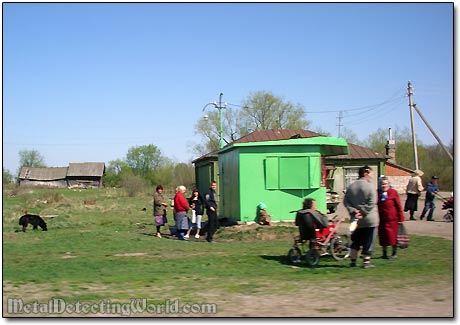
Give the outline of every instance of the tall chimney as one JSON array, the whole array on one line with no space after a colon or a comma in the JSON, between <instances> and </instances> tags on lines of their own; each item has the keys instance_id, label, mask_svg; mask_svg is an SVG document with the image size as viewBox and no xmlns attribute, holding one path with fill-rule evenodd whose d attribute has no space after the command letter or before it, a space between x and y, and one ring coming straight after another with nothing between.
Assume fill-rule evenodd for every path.
<instances>
[{"instance_id":1,"label":"tall chimney","mask_svg":"<svg viewBox=\"0 0 460 325\"><path fill-rule=\"evenodd\" d=\"M388 139L385 147L386 149L386 155L390 157L389 160L395 163L396 163L396 146L395 141L392 137L392 131L390 127L389 130L389 139Z\"/></svg>"}]
</instances>

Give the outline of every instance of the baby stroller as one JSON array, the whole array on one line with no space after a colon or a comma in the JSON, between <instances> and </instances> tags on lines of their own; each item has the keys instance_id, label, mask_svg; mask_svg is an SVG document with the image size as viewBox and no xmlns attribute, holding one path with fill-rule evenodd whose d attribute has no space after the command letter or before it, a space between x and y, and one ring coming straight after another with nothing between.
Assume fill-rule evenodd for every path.
<instances>
[{"instance_id":1,"label":"baby stroller","mask_svg":"<svg viewBox=\"0 0 460 325\"><path fill-rule=\"evenodd\" d=\"M453 222L454 216L454 204L453 193L452 191L450 198L447 200L445 199L440 196L437 196L443 200L443 203L442 210L447 210L447 212L443 217L444 221L447 222Z\"/></svg>"},{"instance_id":2,"label":"baby stroller","mask_svg":"<svg viewBox=\"0 0 460 325\"><path fill-rule=\"evenodd\" d=\"M288 260L290 263L295 265L301 262L303 256L307 265L313 267L318 265L321 256L331 255L335 260L340 261L344 260L349 257L350 251L350 243L349 236L345 234L338 234L337 231L338 227L343 220L336 215L333 219L329 220L328 226L323 228L315 228L315 237L309 240L302 240L300 236L295 236L293 246L288 252Z\"/></svg>"}]
</instances>

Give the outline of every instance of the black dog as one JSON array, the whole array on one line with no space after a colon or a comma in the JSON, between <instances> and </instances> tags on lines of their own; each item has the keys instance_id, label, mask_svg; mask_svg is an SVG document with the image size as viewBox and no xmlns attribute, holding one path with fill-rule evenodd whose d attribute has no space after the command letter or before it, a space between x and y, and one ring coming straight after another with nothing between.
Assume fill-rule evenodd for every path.
<instances>
[{"instance_id":1,"label":"black dog","mask_svg":"<svg viewBox=\"0 0 460 325\"><path fill-rule=\"evenodd\" d=\"M31 226L32 225L34 230L38 229L38 225L39 226L41 227L43 231L47 231L47 225L46 223L40 216L36 215L27 214L22 216L21 216L19 220L19 225L23 227L22 230L24 233L26 230L26 228L30 222Z\"/></svg>"}]
</instances>

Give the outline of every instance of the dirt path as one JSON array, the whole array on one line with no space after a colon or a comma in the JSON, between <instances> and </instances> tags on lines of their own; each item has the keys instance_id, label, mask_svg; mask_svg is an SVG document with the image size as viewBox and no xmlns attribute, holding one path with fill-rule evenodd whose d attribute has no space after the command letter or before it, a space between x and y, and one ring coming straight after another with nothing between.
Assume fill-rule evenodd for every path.
<instances>
[{"instance_id":1,"label":"dirt path","mask_svg":"<svg viewBox=\"0 0 460 325\"><path fill-rule=\"evenodd\" d=\"M342 288L336 287L305 290L293 296L274 295L266 296L225 295L219 305L219 317L232 316L255 317L453 317L453 289L452 285L441 286L436 284L426 287L412 287L408 289L392 289L384 290L373 288ZM249 308L241 306L254 306ZM324 297L315 299L314 297Z\"/></svg>"}]
</instances>

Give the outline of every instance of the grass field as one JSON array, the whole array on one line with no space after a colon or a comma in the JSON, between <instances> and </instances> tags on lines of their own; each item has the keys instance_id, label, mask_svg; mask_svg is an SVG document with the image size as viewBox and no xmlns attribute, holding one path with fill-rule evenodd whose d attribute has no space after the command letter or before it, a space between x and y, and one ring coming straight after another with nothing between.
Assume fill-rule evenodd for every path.
<instances>
[{"instance_id":1,"label":"grass field","mask_svg":"<svg viewBox=\"0 0 460 325\"><path fill-rule=\"evenodd\" d=\"M411 236L411 248L399 251L398 261L374 259L375 269L368 270L348 268L348 261L340 262L324 257L317 268L295 267L288 264L285 256L297 229L291 225L264 227L257 226L234 228L221 228L216 235L217 243L210 244L203 240L178 241L171 238L155 238L150 196L128 197L119 189L61 190L29 189L25 190L3 189L3 289L4 313L7 298L20 298L26 303L45 303L54 297L70 302L98 303L103 300L123 303L135 298L145 298L150 303L163 303L169 299L179 299L181 303L200 304L213 303L218 306L217 313L208 316L218 316L243 296L250 301L269 296L294 296L301 291L324 287L347 290L354 287L372 287L375 295L380 291L438 284L445 285L453 281L453 242L442 238ZM48 231L32 230L30 225L26 233L19 230L18 219L26 208L31 213L41 214L48 223ZM325 307L320 312L327 316L333 308ZM264 316L244 311L235 315ZM95 204L86 205L85 200L96 200ZM167 218L173 223L172 211ZM376 247L376 256L380 256L379 247ZM348 299L336 295L334 299ZM356 297L356 304L363 298Z\"/></svg>"}]
</instances>

